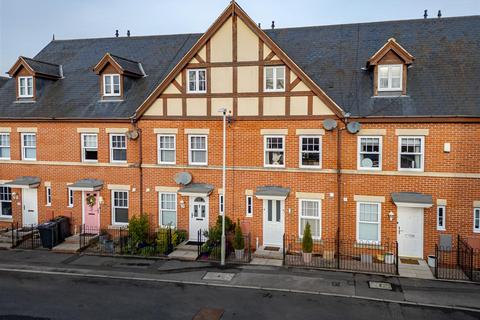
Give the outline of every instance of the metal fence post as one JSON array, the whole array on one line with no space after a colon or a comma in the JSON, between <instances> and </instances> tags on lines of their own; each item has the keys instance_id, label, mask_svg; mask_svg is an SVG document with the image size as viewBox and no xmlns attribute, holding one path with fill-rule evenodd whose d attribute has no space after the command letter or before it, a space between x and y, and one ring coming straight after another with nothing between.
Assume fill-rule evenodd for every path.
<instances>
[{"instance_id":1,"label":"metal fence post","mask_svg":"<svg viewBox=\"0 0 480 320\"><path fill-rule=\"evenodd\" d=\"M469 278L472 282L473 280L473 257L474 255L473 248L469 246L470 256L470 258L469 265L470 263L469 270L470 275Z\"/></svg>"},{"instance_id":2,"label":"metal fence post","mask_svg":"<svg viewBox=\"0 0 480 320\"><path fill-rule=\"evenodd\" d=\"M398 243L399 242L395 241L395 258L396 262L395 260L396 268L396 275L399 275L399 262L398 247Z\"/></svg>"},{"instance_id":3,"label":"metal fence post","mask_svg":"<svg viewBox=\"0 0 480 320\"><path fill-rule=\"evenodd\" d=\"M248 233L248 262L252 261L251 260L251 233Z\"/></svg>"},{"instance_id":4,"label":"metal fence post","mask_svg":"<svg viewBox=\"0 0 480 320\"><path fill-rule=\"evenodd\" d=\"M463 268L463 264L460 264L460 247L461 241L460 234L457 234L457 246L456 259L456 263L458 267L459 265L462 270Z\"/></svg>"},{"instance_id":5,"label":"metal fence post","mask_svg":"<svg viewBox=\"0 0 480 320\"><path fill-rule=\"evenodd\" d=\"M13 249L14 245L14 224L12 221L11 226L11 246Z\"/></svg>"},{"instance_id":6,"label":"metal fence post","mask_svg":"<svg viewBox=\"0 0 480 320\"><path fill-rule=\"evenodd\" d=\"M283 246L282 250L283 254L283 265L285 265L286 255L286 249L285 251L286 243L286 236L284 233L283 238Z\"/></svg>"},{"instance_id":7,"label":"metal fence post","mask_svg":"<svg viewBox=\"0 0 480 320\"><path fill-rule=\"evenodd\" d=\"M339 269L340 269L340 236L339 238L340 232L340 227L337 228L336 241L336 268Z\"/></svg>"},{"instance_id":8,"label":"metal fence post","mask_svg":"<svg viewBox=\"0 0 480 320\"><path fill-rule=\"evenodd\" d=\"M438 274L439 258L439 253L438 246L439 245L435 244L435 258L436 256L435 263L435 268L434 272L435 274L435 278L439 279L438 278Z\"/></svg>"}]
</instances>

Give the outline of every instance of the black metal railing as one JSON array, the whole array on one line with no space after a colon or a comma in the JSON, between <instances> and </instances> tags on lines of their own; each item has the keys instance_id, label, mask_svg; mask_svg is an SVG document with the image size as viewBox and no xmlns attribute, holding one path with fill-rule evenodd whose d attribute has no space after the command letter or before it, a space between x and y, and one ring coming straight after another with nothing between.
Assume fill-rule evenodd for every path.
<instances>
[{"instance_id":1,"label":"black metal railing","mask_svg":"<svg viewBox=\"0 0 480 320\"><path fill-rule=\"evenodd\" d=\"M42 243L37 225L34 224L30 225L26 225L22 226L18 223L12 223L12 248L27 249L36 249L42 247Z\"/></svg>"},{"instance_id":2,"label":"black metal railing","mask_svg":"<svg viewBox=\"0 0 480 320\"><path fill-rule=\"evenodd\" d=\"M458 235L456 239L451 246L443 246L435 245L435 261L434 274L437 279L461 280L480 281L480 248L478 245L474 247L470 242L476 242L479 240L475 238L465 238Z\"/></svg>"},{"instance_id":3,"label":"black metal railing","mask_svg":"<svg viewBox=\"0 0 480 320\"><path fill-rule=\"evenodd\" d=\"M234 249L234 233L227 233L225 241L225 261L232 263L249 263L251 260L251 237L250 233L243 235L244 248L240 249ZM210 239L204 236L201 230L199 230L197 241L198 253L199 259L208 261L217 262L221 262L221 239Z\"/></svg>"},{"instance_id":4,"label":"black metal railing","mask_svg":"<svg viewBox=\"0 0 480 320\"><path fill-rule=\"evenodd\" d=\"M288 266L301 267L345 270L371 272L389 274L398 274L398 246L397 242L382 242L380 245L366 244L359 243L353 240L324 239L313 241L313 249L311 253L304 254L302 251L302 242L297 236L293 236L284 235L283 246L283 253L284 265Z\"/></svg>"},{"instance_id":5,"label":"black metal railing","mask_svg":"<svg viewBox=\"0 0 480 320\"><path fill-rule=\"evenodd\" d=\"M90 228L86 226L81 226L80 239L80 248L86 252L91 253L111 255L126 255L152 257L153 256L165 256L172 252L177 245L186 239L186 231L169 228L151 228L144 233L139 235L135 233L130 232L127 226L106 230L101 230L97 228Z\"/></svg>"}]
</instances>

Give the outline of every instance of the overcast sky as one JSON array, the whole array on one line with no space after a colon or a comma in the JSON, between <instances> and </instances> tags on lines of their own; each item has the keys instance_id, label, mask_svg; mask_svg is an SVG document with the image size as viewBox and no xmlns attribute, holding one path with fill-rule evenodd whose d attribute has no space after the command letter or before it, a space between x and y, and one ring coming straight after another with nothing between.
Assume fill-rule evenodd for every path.
<instances>
[{"instance_id":1,"label":"overcast sky","mask_svg":"<svg viewBox=\"0 0 480 320\"><path fill-rule=\"evenodd\" d=\"M113 36L117 28L124 37L128 28L134 36L143 35L204 32L228 4L230 0L170 0L0 0L0 75L4 75L20 55L32 57L51 41L53 33L57 39L104 37ZM278 27L306 26L405 19L423 18L423 9L428 9L431 18L436 17L437 11L441 8L444 17L471 15L480 15L480 0L406 0L400 1L378 0L237 0L243 9L257 22L261 22L263 27L269 27L273 19Z\"/></svg>"}]
</instances>

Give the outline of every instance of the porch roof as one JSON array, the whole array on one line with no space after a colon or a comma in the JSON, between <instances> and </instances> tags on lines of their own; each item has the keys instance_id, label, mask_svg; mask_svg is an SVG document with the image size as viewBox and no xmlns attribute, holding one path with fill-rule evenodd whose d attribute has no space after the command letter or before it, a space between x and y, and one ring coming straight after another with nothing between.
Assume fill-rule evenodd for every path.
<instances>
[{"instance_id":1,"label":"porch roof","mask_svg":"<svg viewBox=\"0 0 480 320\"><path fill-rule=\"evenodd\" d=\"M432 207L433 203L432 195L422 194L423 193L407 192L399 192L391 194L392 200L397 206L420 207Z\"/></svg>"},{"instance_id":2,"label":"porch roof","mask_svg":"<svg viewBox=\"0 0 480 320\"><path fill-rule=\"evenodd\" d=\"M76 191L96 191L100 190L103 186L103 182L102 180L92 179L81 179L72 184L67 187L70 189Z\"/></svg>"},{"instance_id":3,"label":"porch roof","mask_svg":"<svg viewBox=\"0 0 480 320\"><path fill-rule=\"evenodd\" d=\"M178 192L183 195L200 195L207 196L213 191L214 187L213 185L202 183L191 183L187 185L180 188Z\"/></svg>"},{"instance_id":4,"label":"porch roof","mask_svg":"<svg viewBox=\"0 0 480 320\"><path fill-rule=\"evenodd\" d=\"M39 186L41 181L39 177L31 176L20 176L22 177L17 177L15 180L7 182L3 185L13 188L24 188L26 189L31 188L35 188Z\"/></svg>"},{"instance_id":5,"label":"porch roof","mask_svg":"<svg viewBox=\"0 0 480 320\"><path fill-rule=\"evenodd\" d=\"M280 198L284 201L289 194L290 190L291 189L278 186L260 186L262 187L257 187L255 194L256 197L260 199L268 199L266 198L273 199L280 199Z\"/></svg>"}]
</instances>

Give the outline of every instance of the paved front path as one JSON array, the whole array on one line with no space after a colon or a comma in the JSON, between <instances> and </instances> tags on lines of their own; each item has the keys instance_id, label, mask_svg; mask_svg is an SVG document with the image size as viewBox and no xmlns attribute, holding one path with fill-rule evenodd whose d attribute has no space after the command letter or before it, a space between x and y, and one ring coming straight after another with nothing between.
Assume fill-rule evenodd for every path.
<instances>
[{"instance_id":1,"label":"paved front path","mask_svg":"<svg viewBox=\"0 0 480 320\"><path fill-rule=\"evenodd\" d=\"M417 279L388 276L357 274L344 272L292 269L268 266L230 266L224 270L207 262L185 262L161 260L103 257L83 255L58 254L44 251L13 251L0 251L0 274L4 273L12 276L11 270L18 274L29 274L31 279L42 276L75 277L78 283L93 281L88 279L119 280L135 281L141 287L151 282L178 285L238 289L242 288L254 292L262 292L266 291L280 295L305 294L315 297L334 297L356 301L375 304L382 303L404 306L439 307L447 313L453 310L470 311L479 311L476 315L480 317L480 284ZM208 272L230 273L231 280L209 280L203 279ZM369 281L389 282L394 287L392 291L369 288ZM100 290L96 298L111 294L110 291Z\"/></svg>"}]
</instances>

